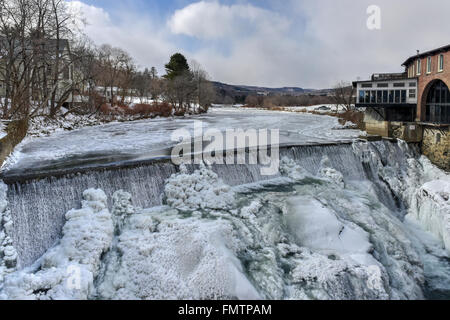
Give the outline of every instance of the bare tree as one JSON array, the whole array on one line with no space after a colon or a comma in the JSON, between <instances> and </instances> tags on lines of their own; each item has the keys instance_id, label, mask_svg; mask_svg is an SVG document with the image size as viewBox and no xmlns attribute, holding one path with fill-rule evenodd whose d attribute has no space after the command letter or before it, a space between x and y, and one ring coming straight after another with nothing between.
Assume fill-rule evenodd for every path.
<instances>
[{"instance_id":1,"label":"bare tree","mask_svg":"<svg viewBox=\"0 0 450 320\"><path fill-rule=\"evenodd\" d=\"M33 67L32 62L33 53L29 37L30 33L37 26L34 22L36 17L33 8L33 3L22 0L17 0L5 1L0 1L0 30L1 40L0 44L1 60L1 74L5 88L5 96L3 100L3 118L9 118L17 115L26 117L29 111L31 98L31 76Z\"/></svg>"},{"instance_id":2,"label":"bare tree","mask_svg":"<svg viewBox=\"0 0 450 320\"><path fill-rule=\"evenodd\" d=\"M154 78L153 78L150 84L150 91L151 97L154 102L158 103L158 102L160 98L167 89L167 82L165 79L156 77Z\"/></svg>"},{"instance_id":3,"label":"bare tree","mask_svg":"<svg viewBox=\"0 0 450 320\"><path fill-rule=\"evenodd\" d=\"M69 44L72 34L70 26L74 15L68 11L66 0L2 0L0 4L0 49L1 53L0 70L0 76L5 84L6 92L2 110L4 118L27 117L49 107L49 115L54 116L61 106L69 97L72 91L71 74L71 57Z\"/></svg>"},{"instance_id":4,"label":"bare tree","mask_svg":"<svg viewBox=\"0 0 450 320\"><path fill-rule=\"evenodd\" d=\"M335 86L334 91L333 99L337 109L339 110L339 107L343 107L345 111L349 111L353 109L354 103L354 90L352 84L341 81Z\"/></svg>"},{"instance_id":5,"label":"bare tree","mask_svg":"<svg viewBox=\"0 0 450 320\"><path fill-rule=\"evenodd\" d=\"M216 93L214 88L212 84L209 79L209 76L206 71L202 68L200 64L194 60L190 64L191 71L193 76L193 80L195 84L195 89L194 96L195 100L192 108L194 112L199 111L206 112L214 100ZM199 110L194 109L198 105Z\"/></svg>"},{"instance_id":6,"label":"bare tree","mask_svg":"<svg viewBox=\"0 0 450 320\"><path fill-rule=\"evenodd\" d=\"M99 52L99 62L101 66L102 71L99 77L100 82L103 84L105 97L108 89L109 90L110 96L110 101L114 104L115 96L116 92L115 91L120 85L120 81L119 76L126 72L127 72L134 68L133 60L129 54L123 49L104 44L100 47ZM125 80L129 80L128 78Z\"/></svg>"},{"instance_id":7,"label":"bare tree","mask_svg":"<svg viewBox=\"0 0 450 320\"><path fill-rule=\"evenodd\" d=\"M196 85L194 81L193 82L193 77L190 71L187 71L182 74L171 79L166 80L166 86L164 95L168 101L174 108L176 114L183 114L189 111L191 107L191 103L193 95L196 90Z\"/></svg>"}]
</instances>

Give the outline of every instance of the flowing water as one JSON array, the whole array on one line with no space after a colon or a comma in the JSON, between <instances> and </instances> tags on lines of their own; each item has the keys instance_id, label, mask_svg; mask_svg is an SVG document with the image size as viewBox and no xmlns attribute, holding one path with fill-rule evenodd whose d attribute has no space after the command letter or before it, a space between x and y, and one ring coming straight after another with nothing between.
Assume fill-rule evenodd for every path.
<instances>
[{"instance_id":1,"label":"flowing water","mask_svg":"<svg viewBox=\"0 0 450 320\"><path fill-rule=\"evenodd\" d=\"M133 219L159 219L160 236L164 239L164 250L159 257L160 265L150 264L155 269L154 278L162 270L155 287L161 286L160 291L149 293L148 288L132 287L118 291L110 287L119 280L118 274L136 272L138 278L143 271L123 269L126 258L133 262L135 257L122 248L118 251L112 250L103 258L101 271L96 280L97 292L93 298L230 298L315 299L422 299L450 299L450 260L441 243L420 226L405 219L417 189L425 182L427 173L416 146L387 141L371 142L356 141L333 144L286 147L281 150L281 172L273 177L262 176L258 165L217 165L210 168L227 185L232 186L234 194L230 203L223 208L219 190L207 195L201 201L212 204L208 207L190 208L185 196L172 201L167 188L174 174L179 174L180 168L167 161L150 162L95 170L18 182L10 182L7 193L8 205L13 223L11 237L22 267L30 266L61 238L66 214L71 208L80 208L84 190L94 188L103 190L108 198L107 206L114 212L116 191L123 190L130 193L134 212L117 241L131 247L123 238L130 234L138 238L135 234L139 227L133 224ZM190 266L193 262L183 262L182 250L194 250L181 245L176 235L183 227L190 232L179 235L189 243L190 237L211 238L213 243L222 243L215 238L223 228L233 230L222 237L231 237L229 243L238 243L231 249L220 244L212 249L211 262L217 254L228 256L226 264L237 266L231 273L242 283L241 287L229 290L218 285L194 296L188 294L205 286L204 279L189 282L192 287L172 288L174 282L163 274L174 265L172 258L181 259L180 266ZM196 177L198 166L187 166L185 174ZM146 243L162 241L153 234L139 240ZM187 267L176 274L193 274L194 267ZM162 206L167 204L179 209L177 214ZM196 253L201 261L207 253ZM181 211L176 203L185 205ZM367 287L369 281L375 281L374 285ZM211 286L218 279L210 279ZM169 229L178 224L180 228ZM142 269L151 267L145 264Z\"/></svg>"}]
</instances>

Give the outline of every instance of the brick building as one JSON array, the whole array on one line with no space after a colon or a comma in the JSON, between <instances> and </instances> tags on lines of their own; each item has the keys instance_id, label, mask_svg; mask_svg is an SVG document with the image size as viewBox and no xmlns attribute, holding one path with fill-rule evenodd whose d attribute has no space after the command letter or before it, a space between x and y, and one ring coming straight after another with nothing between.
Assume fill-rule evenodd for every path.
<instances>
[{"instance_id":1,"label":"brick building","mask_svg":"<svg viewBox=\"0 0 450 320\"><path fill-rule=\"evenodd\" d=\"M426 52L418 54L407 59L403 65L406 69L407 74L409 78L416 78L418 82L418 94L417 113L416 120L422 122L445 123L450 124L450 94L449 90L450 86L450 44L443 47Z\"/></svg>"},{"instance_id":2,"label":"brick building","mask_svg":"<svg viewBox=\"0 0 450 320\"><path fill-rule=\"evenodd\" d=\"M419 142L423 154L427 156L432 162L445 170L450 170L450 45L439 48L411 56L404 62L405 72L393 74L374 74L370 80L353 82L357 92L356 100L356 108L365 108L365 118L366 130L369 134L392 138L398 138L410 142Z\"/></svg>"},{"instance_id":3,"label":"brick building","mask_svg":"<svg viewBox=\"0 0 450 320\"><path fill-rule=\"evenodd\" d=\"M371 80L353 82L357 92L356 107L369 109L377 114L380 120L389 121L418 122L444 124L450 124L450 45L449 45L412 56L404 62L405 72L393 74L374 74Z\"/></svg>"}]
</instances>

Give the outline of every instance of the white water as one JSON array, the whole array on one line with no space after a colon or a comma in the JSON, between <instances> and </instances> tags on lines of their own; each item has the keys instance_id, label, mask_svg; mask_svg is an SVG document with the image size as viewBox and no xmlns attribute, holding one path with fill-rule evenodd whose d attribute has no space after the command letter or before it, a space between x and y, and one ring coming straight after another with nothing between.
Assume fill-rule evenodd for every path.
<instances>
[{"instance_id":1,"label":"white water","mask_svg":"<svg viewBox=\"0 0 450 320\"><path fill-rule=\"evenodd\" d=\"M115 225L115 236L111 237L111 228L98 228L99 224L80 223L77 230L96 233L96 238L103 239L93 252L107 252L86 261L74 261L89 272L80 290L75 292L63 290L61 286L70 275L66 274L67 257L82 257L84 245L77 242L77 234L70 232L73 222L69 219L64 229L62 241L33 266L7 276L2 294L4 298L39 298L162 299L230 299L401 299L450 298L450 261L445 247L446 229L435 226L446 226L448 197L436 185L445 185L448 177L406 145L383 141L370 143L356 142L352 145L290 148L282 151L282 175L261 183L258 167L238 166L221 166L194 172L192 167L173 175L178 169L168 164L153 170L151 166L92 173L59 179L38 181L10 188L9 197L14 229L11 233L21 263L25 265L34 261L37 251L44 253L61 234L63 220L62 206L75 206L86 186L104 189L109 202L111 220ZM55 218L46 212L60 215L60 225L48 225ZM53 237L34 235L40 229ZM31 208L40 213L36 215L24 214ZM48 196L56 201L37 201ZM131 193L113 192L122 188ZM49 265L41 261L56 261ZM56 270L47 270L50 265Z\"/></svg>"}]
</instances>

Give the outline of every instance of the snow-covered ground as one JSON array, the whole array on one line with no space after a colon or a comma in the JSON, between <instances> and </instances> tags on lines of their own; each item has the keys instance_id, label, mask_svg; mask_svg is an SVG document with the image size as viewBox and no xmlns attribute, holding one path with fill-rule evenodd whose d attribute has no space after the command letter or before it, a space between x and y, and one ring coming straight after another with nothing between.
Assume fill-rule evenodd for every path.
<instances>
[{"instance_id":1,"label":"snow-covered ground","mask_svg":"<svg viewBox=\"0 0 450 320\"><path fill-rule=\"evenodd\" d=\"M4 123L2 122L0 122L0 139L4 138L7 134L6 131L6 127Z\"/></svg>"},{"instance_id":2,"label":"snow-covered ground","mask_svg":"<svg viewBox=\"0 0 450 320\"><path fill-rule=\"evenodd\" d=\"M319 113L340 112L344 112L345 110L344 106L337 106L334 104L319 104L321 105L305 106L301 106L285 107L284 109L288 111L301 112L315 112Z\"/></svg>"},{"instance_id":3,"label":"snow-covered ground","mask_svg":"<svg viewBox=\"0 0 450 320\"><path fill-rule=\"evenodd\" d=\"M175 130L184 128L192 132L194 128L194 120L202 121L204 130L212 128L224 131L228 129L280 129L280 143L293 144L304 144L327 143L339 141L351 141L363 133L358 130L334 130L342 127L339 123L337 118L310 114L266 111L247 109L225 108L212 108L208 114L183 118L162 118L128 122L112 123L99 126L86 127L68 132L63 131L54 133L47 137L27 139L20 144L4 165L3 170L11 170L22 171L30 168L37 169L43 166L50 167L56 164L60 167L66 163L75 166L87 165L98 162L106 163L126 159L144 159L166 155L168 149L176 144L171 138L171 134Z\"/></svg>"}]
</instances>

